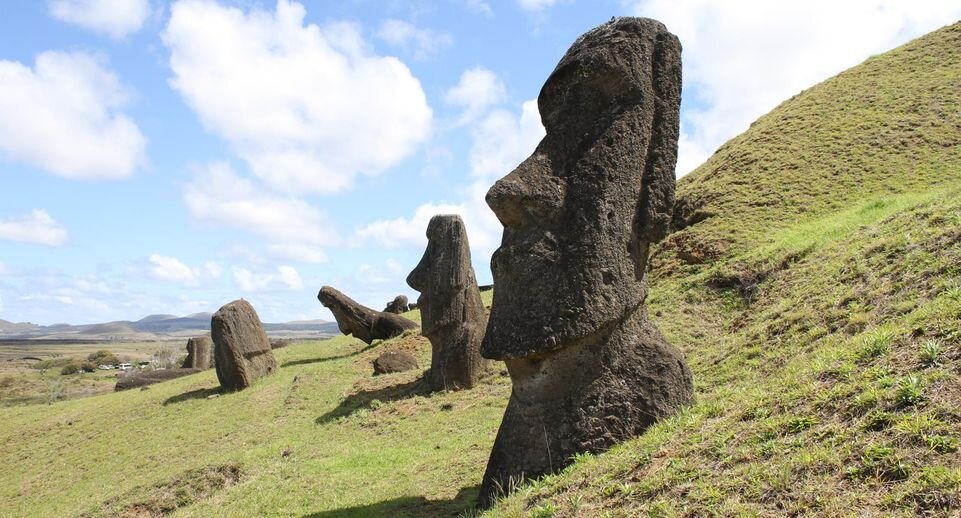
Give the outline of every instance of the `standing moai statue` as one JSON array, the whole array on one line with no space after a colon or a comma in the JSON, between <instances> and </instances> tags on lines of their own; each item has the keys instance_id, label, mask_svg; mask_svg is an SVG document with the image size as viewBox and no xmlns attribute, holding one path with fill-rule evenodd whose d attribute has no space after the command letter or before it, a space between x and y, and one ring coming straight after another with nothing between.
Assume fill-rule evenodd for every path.
<instances>
[{"instance_id":1,"label":"standing moai statue","mask_svg":"<svg viewBox=\"0 0 961 518\"><path fill-rule=\"evenodd\" d=\"M422 317L422 335L430 340L432 348L432 362L427 378L431 390L451 390L472 388L490 363L480 355L480 346L486 326L486 317L471 262L469 245L463 221L457 215L436 215L430 221L427 228L428 245L423 258L407 278L407 284L421 293L417 301Z\"/></svg>"},{"instance_id":2,"label":"standing moai statue","mask_svg":"<svg viewBox=\"0 0 961 518\"><path fill-rule=\"evenodd\" d=\"M229 390L238 390L248 387L253 381L276 371L278 367L264 328L254 308L245 300L239 299L222 306L211 318L211 333L215 348L215 366L217 375L222 387Z\"/></svg>"},{"instance_id":3,"label":"standing moai statue","mask_svg":"<svg viewBox=\"0 0 961 518\"><path fill-rule=\"evenodd\" d=\"M208 369L210 364L210 339L205 336L197 336L189 339L186 348L188 354L181 368Z\"/></svg>"},{"instance_id":4,"label":"standing moai statue","mask_svg":"<svg viewBox=\"0 0 961 518\"><path fill-rule=\"evenodd\" d=\"M416 323L393 313L379 312L362 305L330 286L323 286L318 294L318 300L333 313L339 329L344 335L352 335L370 345L374 339L387 339L400 335L406 330L418 327Z\"/></svg>"},{"instance_id":5,"label":"standing moai statue","mask_svg":"<svg viewBox=\"0 0 961 518\"><path fill-rule=\"evenodd\" d=\"M578 452L602 452L616 443L641 433L656 421L672 414L692 401L692 376L682 353L668 342L647 318L645 269L650 245L664 238L670 226L674 198L681 81L681 47L677 38L655 19L617 18L582 35L565 54L541 90L537 103L547 133L531 156L491 188L485 199L505 228L502 243L490 261L495 285L491 315L480 353L487 358L505 361L512 381L512 392L482 483L480 501L485 506L523 480L562 470Z\"/></svg>"}]
</instances>

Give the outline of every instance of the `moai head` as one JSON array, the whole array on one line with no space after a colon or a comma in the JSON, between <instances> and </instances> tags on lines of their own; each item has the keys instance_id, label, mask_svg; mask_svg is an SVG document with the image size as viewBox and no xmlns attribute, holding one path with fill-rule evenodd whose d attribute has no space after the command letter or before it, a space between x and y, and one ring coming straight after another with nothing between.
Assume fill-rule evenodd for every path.
<instances>
[{"instance_id":1,"label":"moai head","mask_svg":"<svg viewBox=\"0 0 961 518\"><path fill-rule=\"evenodd\" d=\"M480 301L473 269L470 260L470 252L465 228L462 219L456 215L436 215L430 221L427 228L428 245L422 259L407 278L408 285L421 293L416 302L422 317L422 335L430 337L446 328L473 323L483 317L483 308Z\"/></svg>"},{"instance_id":2,"label":"moai head","mask_svg":"<svg viewBox=\"0 0 961 518\"><path fill-rule=\"evenodd\" d=\"M532 358L606 334L642 304L646 296L645 268L650 244L663 238L668 231L674 198L681 79L680 42L660 22L641 18L621 18L596 28L578 39L561 60L539 93L538 106L547 133L532 155L490 189L485 199L504 227L502 243L490 261L495 283L492 311L482 347L483 356L493 359Z\"/></svg>"}]
</instances>

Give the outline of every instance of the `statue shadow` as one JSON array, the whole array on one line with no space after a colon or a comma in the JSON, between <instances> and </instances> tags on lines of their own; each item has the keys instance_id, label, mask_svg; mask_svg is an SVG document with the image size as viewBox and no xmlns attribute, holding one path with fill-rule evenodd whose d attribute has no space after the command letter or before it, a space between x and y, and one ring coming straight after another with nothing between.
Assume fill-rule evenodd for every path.
<instances>
[{"instance_id":1,"label":"statue shadow","mask_svg":"<svg viewBox=\"0 0 961 518\"><path fill-rule=\"evenodd\" d=\"M171 397L164 401L163 405L165 406L194 399L205 399L213 395L223 394L223 388L217 385L217 387L198 389L190 391Z\"/></svg>"},{"instance_id":2,"label":"statue shadow","mask_svg":"<svg viewBox=\"0 0 961 518\"><path fill-rule=\"evenodd\" d=\"M427 395L431 392L426 380L422 375L411 382L397 384L373 390L365 390L349 395L333 410L317 418L315 422L319 424L325 424L338 418L348 416L360 409L368 407L373 400L378 400L382 402L395 401L406 399L420 395Z\"/></svg>"},{"instance_id":3,"label":"statue shadow","mask_svg":"<svg viewBox=\"0 0 961 518\"><path fill-rule=\"evenodd\" d=\"M307 514L302 518L339 518L388 517L437 517L470 516L469 512L475 508L480 486L476 485L469 487L462 488L454 498L445 500L430 500L420 496L401 497L373 504Z\"/></svg>"},{"instance_id":4,"label":"statue shadow","mask_svg":"<svg viewBox=\"0 0 961 518\"><path fill-rule=\"evenodd\" d=\"M381 340L376 340L355 351L339 355L319 358L313 358L298 360L294 360L283 363L280 367L286 367L300 365L305 365L330 361L346 358L358 355L380 345Z\"/></svg>"}]
</instances>

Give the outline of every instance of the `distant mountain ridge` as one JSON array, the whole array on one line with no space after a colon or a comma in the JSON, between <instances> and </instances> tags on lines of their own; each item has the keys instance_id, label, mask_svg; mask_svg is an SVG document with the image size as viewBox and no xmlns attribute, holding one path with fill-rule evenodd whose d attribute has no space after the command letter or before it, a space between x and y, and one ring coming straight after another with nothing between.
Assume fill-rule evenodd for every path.
<instances>
[{"instance_id":1,"label":"distant mountain ridge","mask_svg":"<svg viewBox=\"0 0 961 518\"><path fill-rule=\"evenodd\" d=\"M155 314L146 316L136 321L117 321L82 325L56 324L49 326L43 326L27 322L15 323L0 319L0 339L39 339L50 340L73 339L132 340L158 340L203 334L209 332L212 313L202 312L181 317L165 314ZM272 336L292 337L301 336L327 336L337 333L336 323L318 319L283 323L264 323L265 330Z\"/></svg>"}]
</instances>

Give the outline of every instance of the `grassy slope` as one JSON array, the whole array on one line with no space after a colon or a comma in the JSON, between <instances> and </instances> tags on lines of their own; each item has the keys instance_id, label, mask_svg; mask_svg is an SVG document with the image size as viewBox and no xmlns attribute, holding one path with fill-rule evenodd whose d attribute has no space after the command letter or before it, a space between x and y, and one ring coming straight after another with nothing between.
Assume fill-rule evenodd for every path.
<instances>
[{"instance_id":1,"label":"grassy slope","mask_svg":"<svg viewBox=\"0 0 961 518\"><path fill-rule=\"evenodd\" d=\"M707 164L681 182L680 195L711 217L672 236L652 260L650 309L662 331L687 352L696 376L698 402L693 408L602 456L581 458L565 473L539 481L498 505L492 515L597 515L821 512L838 515L857 509L883 514L958 507L961 496L961 460L957 448L961 416L959 376L961 301L961 186L961 27L951 27L872 60L790 100L723 147ZM29 515L113 514L119 510L180 505L177 514L200 516L269 514L335 516L443 515L470 506L509 390L507 379L495 373L475 391L424 396L412 373L370 379L369 359L387 347L412 347L427 363L425 342L407 336L367 350L350 338L299 344L277 351L282 370L243 392L205 399L217 382L211 372L132 392L36 407L0 409L0 514ZM240 480L217 491L184 480L211 480L239 466Z\"/></svg>"},{"instance_id":2,"label":"grassy slope","mask_svg":"<svg viewBox=\"0 0 961 518\"><path fill-rule=\"evenodd\" d=\"M961 510L961 274L961 23L876 57L783 103L723 147L704 165L680 182L679 195L707 218L669 237L652 258L650 310L666 336L686 350L696 376L697 404L682 415L597 458L582 458L565 473L537 482L501 504L493 514L507 516L734 514L761 515L800 513L846 514L854 511L880 514L957 513Z\"/></svg>"},{"instance_id":3,"label":"grassy slope","mask_svg":"<svg viewBox=\"0 0 961 518\"><path fill-rule=\"evenodd\" d=\"M368 348L361 342L345 336L322 342L303 342L275 351L282 369L245 391L206 398L216 392L217 382L213 371L164 383L150 388L46 405L0 409L0 515L23 516L120 515L135 509L178 509L179 514L198 516L317 515L321 516L448 515L472 504L509 388L508 378L494 371L479 390L429 395L414 372L370 378L370 360L386 348L415 350L423 365L429 361L429 345L420 336L410 335ZM239 466L240 481L220 490L192 487L207 466L222 471Z\"/></svg>"}]
</instances>

